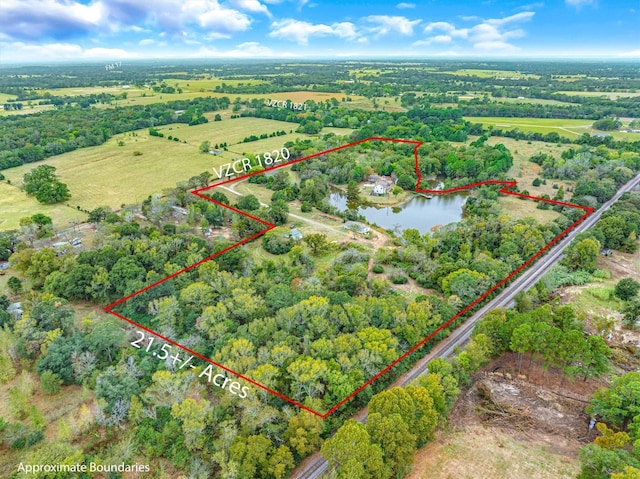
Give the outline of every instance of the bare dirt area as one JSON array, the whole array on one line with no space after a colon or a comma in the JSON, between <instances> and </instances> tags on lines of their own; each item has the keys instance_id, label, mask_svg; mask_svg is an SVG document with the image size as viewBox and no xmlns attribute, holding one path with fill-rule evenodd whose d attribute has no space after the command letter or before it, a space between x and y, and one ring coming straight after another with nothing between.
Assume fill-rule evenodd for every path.
<instances>
[{"instance_id":1,"label":"bare dirt area","mask_svg":"<svg viewBox=\"0 0 640 479\"><path fill-rule=\"evenodd\" d=\"M511 478L515 477L547 479L575 477L579 468L577 457L579 449L592 440L589 436L589 417L584 411L589 397L599 387L605 385L604 381L591 379L583 382L580 378L574 382L563 380L558 372L551 370L543 371L540 365L525 357L519 370L517 356L508 352L474 375L471 386L463 390L451 414L448 430L441 432L436 440L417 452L411 479Z\"/></svg>"}]
</instances>

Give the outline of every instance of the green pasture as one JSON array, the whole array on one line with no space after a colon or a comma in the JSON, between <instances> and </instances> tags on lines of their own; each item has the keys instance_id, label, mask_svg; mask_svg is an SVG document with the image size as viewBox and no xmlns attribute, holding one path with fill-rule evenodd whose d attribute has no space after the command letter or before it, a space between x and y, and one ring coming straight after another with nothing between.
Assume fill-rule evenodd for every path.
<instances>
[{"instance_id":1,"label":"green pasture","mask_svg":"<svg viewBox=\"0 0 640 479\"><path fill-rule=\"evenodd\" d=\"M640 92L622 92L618 91L612 92L596 92L574 91L559 91L555 93L564 94L570 96L596 97L605 97L610 99L615 100L619 98L631 97L635 97L640 96Z\"/></svg>"},{"instance_id":2,"label":"green pasture","mask_svg":"<svg viewBox=\"0 0 640 479\"><path fill-rule=\"evenodd\" d=\"M513 98L491 97L494 101L502 103L518 103L537 104L544 105L567 106L574 105L574 104L567 102L562 101L545 99L529 98Z\"/></svg>"},{"instance_id":3,"label":"green pasture","mask_svg":"<svg viewBox=\"0 0 640 479\"><path fill-rule=\"evenodd\" d=\"M529 132L545 134L555 132L570 139L574 139L584 134L603 133L607 134L618 140L626 140L631 141L640 140L640 134L615 131L611 132L601 132L592 128L593 120L567 119L529 118L489 117L464 117L464 119L474 123L480 123L487 127L492 126L497 129L507 130L518 129L525 132Z\"/></svg>"},{"instance_id":4,"label":"green pasture","mask_svg":"<svg viewBox=\"0 0 640 479\"><path fill-rule=\"evenodd\" d=\"M5 181L0 182L0 230L19 229L19 219L25 217L29 217L37 213L42 213L55 219L55 226L59 228L67 228L72 221L83 221L87 218L84 213L78 212L75 206L71 207L65 204L45 205L40 204L35 198L27 196L24 192L20 190L16 184L21 184L22 174L10 175L6 174L9 170L3 172L7 178L12 178L14 185L10 185Z\"/></svg>"},{"instance_id":5,"label":"green pasture","mask_svg":"<svg viewBox=\"0 0 640 479\"><path fill-rule=\"evenodd\" d=\"M523 78L540 78L540 75L527 74L516 71L511 71L483 69L461 69L453 71L435 71L434 73L450 74L460 76L475 76L481 78L514 78L518 79Z\"/></svg>"},{"instance_id":6,"label":"green pasture","mask_svg":"<svg viewBox=\"0 0 640 479\"><path fill-rule=\"evenodd\" d=\"M19 218L40 212L53 217L56 227L67 227L77 216L76 205L89 210L101 205L107 205L116 210L123 204L138 202L152 194L174 186L179 182L240 157L242 153L259 154L281 148L288 141L308 137L295 131L297 124L258 118L240 118L192 126L181 124L165 125L157 129L165 134L163 138L150 136L147 129L117 135L100 146L85 148L53 157L36 164L29 164L2 171L12 185L0 181L0 229L11 229L18 226ZM33 198L26 195L18 188L24 175L39 164L48 164L56 167L61 180L69 186L72 196L66 205L41 205ZM199 152L199 145L207 139L213 147L216 143L227 142L229 150L217 156ZM245 143L239 143L244 137L253 134L270 133L281 130L287 131L287 135ZM347 135L352 129L324 129L322 134L332 131ZM180 138L179 142L167 139L169 135ZM86 219L81 213L80 220ZM143 153L135 156L136 151Z\"/></svg>"},{"instance_id":7,"label":"green pasture","mask_svg":"<svg viewBox=\"0 0 640 479\"><path fill-rule=\"evenodd\" d=\"M492 126L499 129L505 130L518 129L531 132L546 134L551 132L555 132L566 137L573 138L580 136L584 133L591 133L591 126L593 121L589 120L569 119L528 118L494 117L464 117L464 119L475 123L480 123L487 127Z\"/></svg>"}]
</instances>

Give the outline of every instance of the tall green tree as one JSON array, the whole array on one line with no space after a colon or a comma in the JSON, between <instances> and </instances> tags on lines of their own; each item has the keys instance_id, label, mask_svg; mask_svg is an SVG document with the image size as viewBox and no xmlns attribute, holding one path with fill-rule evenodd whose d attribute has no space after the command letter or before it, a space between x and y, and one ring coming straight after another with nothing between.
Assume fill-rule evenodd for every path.
<instances>
[{"instance_id":1,"label":"tall green tree","mask_svg":"<svg viewBox=\"0 0 640 479\"><path fill-rule=\"evenodd\" d=\"M380 445L384 457L385 469L384 477L404 477L411 469L413 458L416 448L416 435L412 433L410 426L405 423L403 419L399 414L395 414L388 416L384 416L379 413L368 414L366 424L366 428L373 443Z\"/></svg>"},{"instance_id":2,"label":"tall green tree","mask_svg":"<svg viewBox=\"0 0 640 479\"><path fill-rule=\"evenodd\" d=\"M377 444L373 444L370 436L364 425L354 419L350 419L339 428L335 435L324 443L321 450L322 454L328 461L331 467L336 470L338 478L378 479L384 478L384 464L382 448Z\"/></svg>"}]
</instances>

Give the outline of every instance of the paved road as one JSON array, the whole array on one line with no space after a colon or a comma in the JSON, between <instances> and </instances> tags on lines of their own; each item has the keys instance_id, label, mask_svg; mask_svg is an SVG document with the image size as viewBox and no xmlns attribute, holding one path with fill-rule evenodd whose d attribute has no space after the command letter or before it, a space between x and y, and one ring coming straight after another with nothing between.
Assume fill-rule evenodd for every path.
<instances>
[{"instance_id":1,"label":"paved road","mask_svg":"<svg viewBox=\"0 0 640 479\"><path fill-rule=\"evenodd\" d=\"M514 297L518 292L528 290L555 264L562 258L564 249L569 245L578 234L592 227L599 219L602 213L608 209L619 199L622 194L631 190L640 183L640 174L629 182L621 187L616 194L599 209L582 222L553 247L546 255L541 258L515 280L493 299L480 308L462 325L452 332L449 337L443 340L426 355L415 364L413 368L393 384L397 386L405 385L426 371L428 362L439 357L448 357L452 355L455 348L464 344L468 341L476 322L491 310L501 307L510 307L513 303ZM295 470L290 479L316 479L322 476L330 466L320 453L316 453ZM353 417L362 422L366 419L367 409L365 408Z\"/></svg>"}]
</instances>

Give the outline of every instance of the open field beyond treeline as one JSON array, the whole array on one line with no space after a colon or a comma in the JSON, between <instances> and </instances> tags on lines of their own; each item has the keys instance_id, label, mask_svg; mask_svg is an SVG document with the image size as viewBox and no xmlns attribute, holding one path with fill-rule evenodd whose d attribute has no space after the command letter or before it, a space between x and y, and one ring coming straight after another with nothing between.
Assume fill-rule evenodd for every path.
<instances>
[{"instance_id":1,"label":"open field beyond treeline","mask_svg":"<svg viewBox=\"0 0 640 479\"><path fill-rule=\"evenodd\" d=\"M560 135L573 140L584 134L602 133L610 135L616 139L621 139L633 141L640 140L640 134L636 133L628 133L615 131L611 132L603 132L592 128L593 120L569 119L535 118L521 117L464 117L464 119L474 123L480 123L485 127L492 127L506 131L517 129L526 132L545 134L554 132Z\"/></svg>"},{"instance_id":2,"label":"open field beyond treeline","mask_svg":"<svg viewBox=\"0 0 640 479\"><path fill-rule=\"evenodd\" d=\"M280 121L256 118L239 118L193 126L182 124L171 124L157 128L165 134L164 138L150 136L147 129L117 135L100 146L85 148L50 158L38 163L33 163L2 171L11 184L0 183L0 206L3 213L0 219L0 229L10 229L18 227L20 218L40 212L53 217L56 227L65 227L78 215L76 206L89 210L101 205L106 205L118 210L121 205L141 201L149 195L173 187L177 183L240 157L244 153L260 154L282 147L284 143L309 136L293 132L298 125ZM39 164L46 164L56 167L60 179L69 186L72 196L67 205L41 205L33 198L26 196L18 187L22 182L22 176ZM211 141L212 148L216 143L227 142L228 150L217 156L201 153L198 146L205 140ZM245 143L239 143L245 137L252 134L270 133L285 130L286 135ZM322 134L332 132L345 135L353 130L332 128L323 130ZM167 140L168 135L177 136L180 141ZM120 141L124 142L124 146L117 146ZM143 153L136 157L133 152Z\"/></svg>"}]
</instances>

